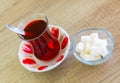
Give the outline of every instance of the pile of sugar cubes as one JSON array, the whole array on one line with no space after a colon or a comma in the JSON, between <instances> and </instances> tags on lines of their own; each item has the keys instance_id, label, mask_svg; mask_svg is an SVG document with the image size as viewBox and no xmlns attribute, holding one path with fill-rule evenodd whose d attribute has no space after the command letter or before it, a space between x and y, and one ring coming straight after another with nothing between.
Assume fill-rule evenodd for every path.
<instances>
[{"instance_id":1,"label":"pile of sugar cubes","mask_svg":"<svg viewBox=\"0 0 120 83\"><path fill-rule=\"evenodd\" d=\"M77 44L75 50L76 48L76 51L80 54L78 55L84 59L84 60L89 61L93 61L98 60L104 57L109 53L107 49L107 46L108 44L106 39L100 39L98 35L98 33L93 33L89 35L85 35L81 36L81 41Z\"/></svg>"}]
</instances>

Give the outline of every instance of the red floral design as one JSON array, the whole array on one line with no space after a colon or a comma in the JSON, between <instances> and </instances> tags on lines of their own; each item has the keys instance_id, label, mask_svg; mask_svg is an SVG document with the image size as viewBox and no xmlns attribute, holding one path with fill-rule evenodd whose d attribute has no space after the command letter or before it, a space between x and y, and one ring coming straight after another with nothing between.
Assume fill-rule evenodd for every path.
<instances>
[{"instance_id":1,"label":"red floral design","mask_svg":"<svg viewBox=\"0 0 120 83\"><path fill-rule=\"evenodd\" d=\"M54 35L57 39L59 35L59 29L55 27L52 27L51 32L53 35L53 37Z\"/></svg>"},{"instance_id":2,"label":"red floral design","mask_svg":"<svg viewBox=\"0 0 120 83\"><path fill-rule=\"evenodd\" d=\"M35 64L36 64L36 60L35 62L34 60L29 58L25 58L24 60L23 58L23 63L26 64L30 64L28 65Z\"/></svg>"},{"instance_id":3,"label":"red floral design","mask_svg":"<svg viewBox=\"0 0 120 83\"><path fill-rule=\"evenodd\" d=\"M66 46L68 42L68 37L65 37L62 42L62 44L61 48L64 49Z\"/></svg>"},{"instance_id":4,"label":"red floral design","mask_svg":"<svg viewBox=\"0 0 120 83\"><path fill-rule=\"evenodd\" d=\"M62 60L64 57L64 55L62 55L55 61L58 62L62 61Z\"/></svg>"},{"instance_id":5,"label":"red floral design","mask_svg":"<svg viewBox=\"0 0 120 83\"><path fill-rule=\"evenodd\" d=\"M38 70L42 70L48 67L49 66L40 66L39 65Z\"/></svg>"},{"instance_id":6,"label":"red floral design","mask_svg":"<svg viewBox=\"0 0 120 83\"><path fill-rule=\"evenodd\" d=\"M31 53L29 54L33 53L32 48L28 43L24 44L23 43L22 49L24 52L29 53Z\"/></svg>"}]
</instances>

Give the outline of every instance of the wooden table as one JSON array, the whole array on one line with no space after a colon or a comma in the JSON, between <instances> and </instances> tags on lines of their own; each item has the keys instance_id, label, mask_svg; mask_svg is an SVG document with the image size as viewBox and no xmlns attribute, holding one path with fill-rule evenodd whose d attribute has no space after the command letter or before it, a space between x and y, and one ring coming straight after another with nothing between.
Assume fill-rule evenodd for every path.
<instances>
[{"instance_id":1,"label":"wooden table","mask_svg":"<svg viewBox=\"0 0 120 83\"><path fill-rule=\"evenodd\" d=\"M0 0L0 83L100 83L120 83L120 30L120 0ZM21 41L16 34L6 29L5 26L7 24L16 24L18 23L20 18L27 14L31 13L34 12L40 12L46 14L49 19L49 23L52 24L61 26L67 31L70 36L71 40L76 33L77 32L82 29L85 28L93 27L102 28L109 30L112 34L114 38L115 44L112 56L104 63L100 65L96 66L88 66L77 61L73 55L71 51L67 58L61 65L54 69L50 71L43 73L34 73L27 70L21 66L18 60L18 51L19 45Z\"/></svg>"}]
</instances>

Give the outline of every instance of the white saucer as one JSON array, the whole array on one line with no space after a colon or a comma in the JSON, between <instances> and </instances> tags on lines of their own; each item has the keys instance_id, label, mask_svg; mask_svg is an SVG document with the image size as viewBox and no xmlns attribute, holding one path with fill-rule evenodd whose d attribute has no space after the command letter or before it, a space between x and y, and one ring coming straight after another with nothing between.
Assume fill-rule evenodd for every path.
<instances>
[{"instance_id":1,"label":"white saucer","mask_svg":"<svg viewBox=\"0 0 120 83\"><path fill-rule=\"evenodd\" d=\"M21 42L18 54L19 60L22 66L29 70L33 72L43 72L53 69L62 63L65 58L67 57L70 47L70 40L69 36L65 30L61 27L52 25L49 25L50 32L53 27L58 29L59 31L59 33L58 38L57 38L60 43L60 51L58 55L53 59L49 61L45 61L39 60L35 57L33 53L26 53L22 48L23 45L28 43L25 41L23 41ZM62 48L62 44L65 39L66 37L68 40L68 41L64 48ZM22 63L26 60L27 61L28 60L32 60L32 64Z\"/></svg>"}]
</instances>

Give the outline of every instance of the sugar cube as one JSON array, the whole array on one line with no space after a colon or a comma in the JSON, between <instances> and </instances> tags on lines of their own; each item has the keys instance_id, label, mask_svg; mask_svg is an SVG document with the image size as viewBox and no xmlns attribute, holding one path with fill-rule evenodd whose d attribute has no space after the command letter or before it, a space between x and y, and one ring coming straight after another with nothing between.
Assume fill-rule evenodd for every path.
<instances>
[{"instance_id":1,"label":"sugar cube","mask_svg":"<svg viewBox=\"0 0 120 83\"><path fill-rule=\"evenodd\" d=\"M84 44L81 42L79 42L76 47L76 51L79 53L84 50Z\"/></svg>"},{"instance_id":2,"label":"sugar cube","mask_svg":"<svg viewBox=\"0 0 120 83\"><path fill-rule=\"evenodd\" d=\"M84 57L84 59L88 61L94 61L95 59L95 57L90 55L84 54L85 59Z\"/></svg>"},{"instance_id":3,"label":"sugar cube","mask_svg":"<svg viewBox=\"0 0 120 83\"><path fill-rule=\"evenodd\" d=\"M90 48L91 56L95 56L99 55L100 51L98 47L93 46Z\"/></svg>"},{"instance_id":4,"label":"sugar cube","mask_svg":"<svg viewBox=\"0 0 120 83\"><path fill-rule=\"evenodd\" d=\"M104 57L109 53L106 47L104 46L105 47L101 46L100 49L100 54Z\"/></svg>"},{"instance_id":5,"label":"sugar cube","mask_svg":"<svg viewBox=\"0 0 120 83\"><path fill-rule=\"evenodd\" d=\"M81 36L81 42L85 44L88 43L90 43L91 39L91 37L89 36Z\"/></svg>"},{"instance_id":6,"label":"sugar cube","mask_svg":"<svg viewBox=\"0 0 120 83\"><path fill-rule=\"evenodd\" d=\"M98 33L93 33L89 35L91 36L89 37L93 38L97 38L98 40Z\"/></svg>"},{"instance_id":7,"label":"sugar cube","mask_svg":"<svg viewBox=\"0 0 120 83\"><path fill-rule=\"evenodd\" d=\"M101 39L101 41L100 41L103 46L107 46L108 44L106 39Z\"/></svg>"}]
</instances>

